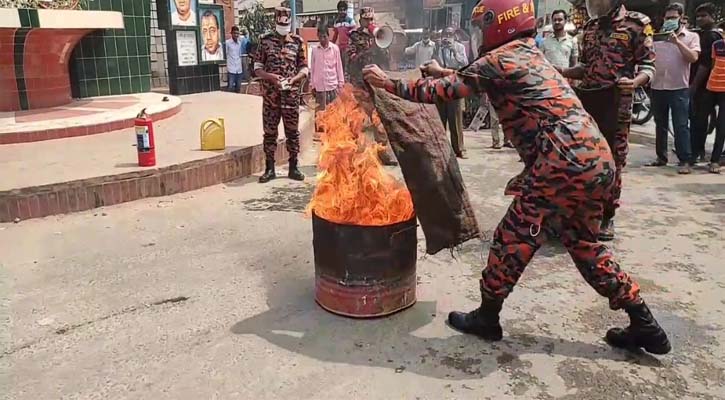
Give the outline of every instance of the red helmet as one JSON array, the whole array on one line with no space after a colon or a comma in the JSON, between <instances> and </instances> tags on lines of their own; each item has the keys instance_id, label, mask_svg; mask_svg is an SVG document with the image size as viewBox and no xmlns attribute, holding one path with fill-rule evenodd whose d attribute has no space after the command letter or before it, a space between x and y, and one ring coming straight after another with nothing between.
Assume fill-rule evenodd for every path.
<instances>
[{"instance_id":1,"label":"red helmet","mask_svg":"<svg viewBox=\"0 0 725 400\"><path fill-rule=\"evenodd\" d=\"M509 42L514 38L524 33L536 30L536 24L534 10L534 4L532 0L479 0L472 13L471 20L472 25L480 28L482 35L479 54L483 52L489 51Z\"/></svg>"}]
</instances>

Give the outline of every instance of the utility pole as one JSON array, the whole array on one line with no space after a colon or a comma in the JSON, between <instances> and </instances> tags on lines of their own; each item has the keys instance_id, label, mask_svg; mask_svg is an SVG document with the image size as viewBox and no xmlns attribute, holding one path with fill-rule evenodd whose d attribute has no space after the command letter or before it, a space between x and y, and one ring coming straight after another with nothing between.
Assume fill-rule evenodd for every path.
<instances>
[{"instance_id":1,"label":"utility pole","mask_svg":"<svg viewBox=\"0 0 725 400\"><path fill-rule=\"evenodd\" d=\"M290 1L291 15L292 18L291 23L291 32L296 33L296 0L292 0Z\"/></svg>"}]
</instances>

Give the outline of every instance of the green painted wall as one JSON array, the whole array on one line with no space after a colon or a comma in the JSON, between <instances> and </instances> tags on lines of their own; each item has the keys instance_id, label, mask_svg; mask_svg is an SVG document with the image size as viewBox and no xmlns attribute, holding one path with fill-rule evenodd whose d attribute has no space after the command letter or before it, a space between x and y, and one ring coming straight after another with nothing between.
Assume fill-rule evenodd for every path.
<instances>
[{"instance_id":1,"label":"green painted wall","mask_svg":"<svg viewBox=\"0 0 725 400\"><path fill-rule=\"evenodd\" d=\"M119 11L123 13L125 29L96 31L85 37L74 50L70 62L72 89L74 97L87 97L147 92L151 90L150 27L151 23L150 10L150 0L88 0L87 8L93 10Z\"/></svg>"}]
</instances>

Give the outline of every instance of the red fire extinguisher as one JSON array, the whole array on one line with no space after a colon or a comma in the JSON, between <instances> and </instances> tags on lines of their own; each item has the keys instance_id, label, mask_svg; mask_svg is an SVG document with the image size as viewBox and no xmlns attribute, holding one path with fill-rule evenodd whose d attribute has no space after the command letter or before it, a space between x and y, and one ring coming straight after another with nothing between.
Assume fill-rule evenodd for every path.
<instances>
[{"instance_id":1,"label":"red fire extinguisher","mask_svg":"<svg viewBox=\"0 0 725 400\"><path fill-rule=\"evenodd\" d=\"M138 162L139 166L146 167L155 166L156 164L155 143L154 138L153 121L146 113L145 107L137 116L135 120L135 127L137 146Z\"/></svg>"}]
</instances>

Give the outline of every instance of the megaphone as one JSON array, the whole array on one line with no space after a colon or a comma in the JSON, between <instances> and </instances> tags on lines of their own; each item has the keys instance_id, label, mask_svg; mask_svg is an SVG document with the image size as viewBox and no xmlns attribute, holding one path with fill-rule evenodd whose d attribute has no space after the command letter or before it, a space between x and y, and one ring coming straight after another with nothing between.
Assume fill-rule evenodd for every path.
<instances>
[{"instance_id":1,"label":"megaphone","mask_svg":"<svg viewBox=\"0 0 725 400\"><path fill-rule=\"evenodd\" d=\"M388 48L393 42L394 38L394 32L392 28L386 25L375 29L374 34L376 44L379 48L384 49Z\"/></svg>"}]
</instances>

